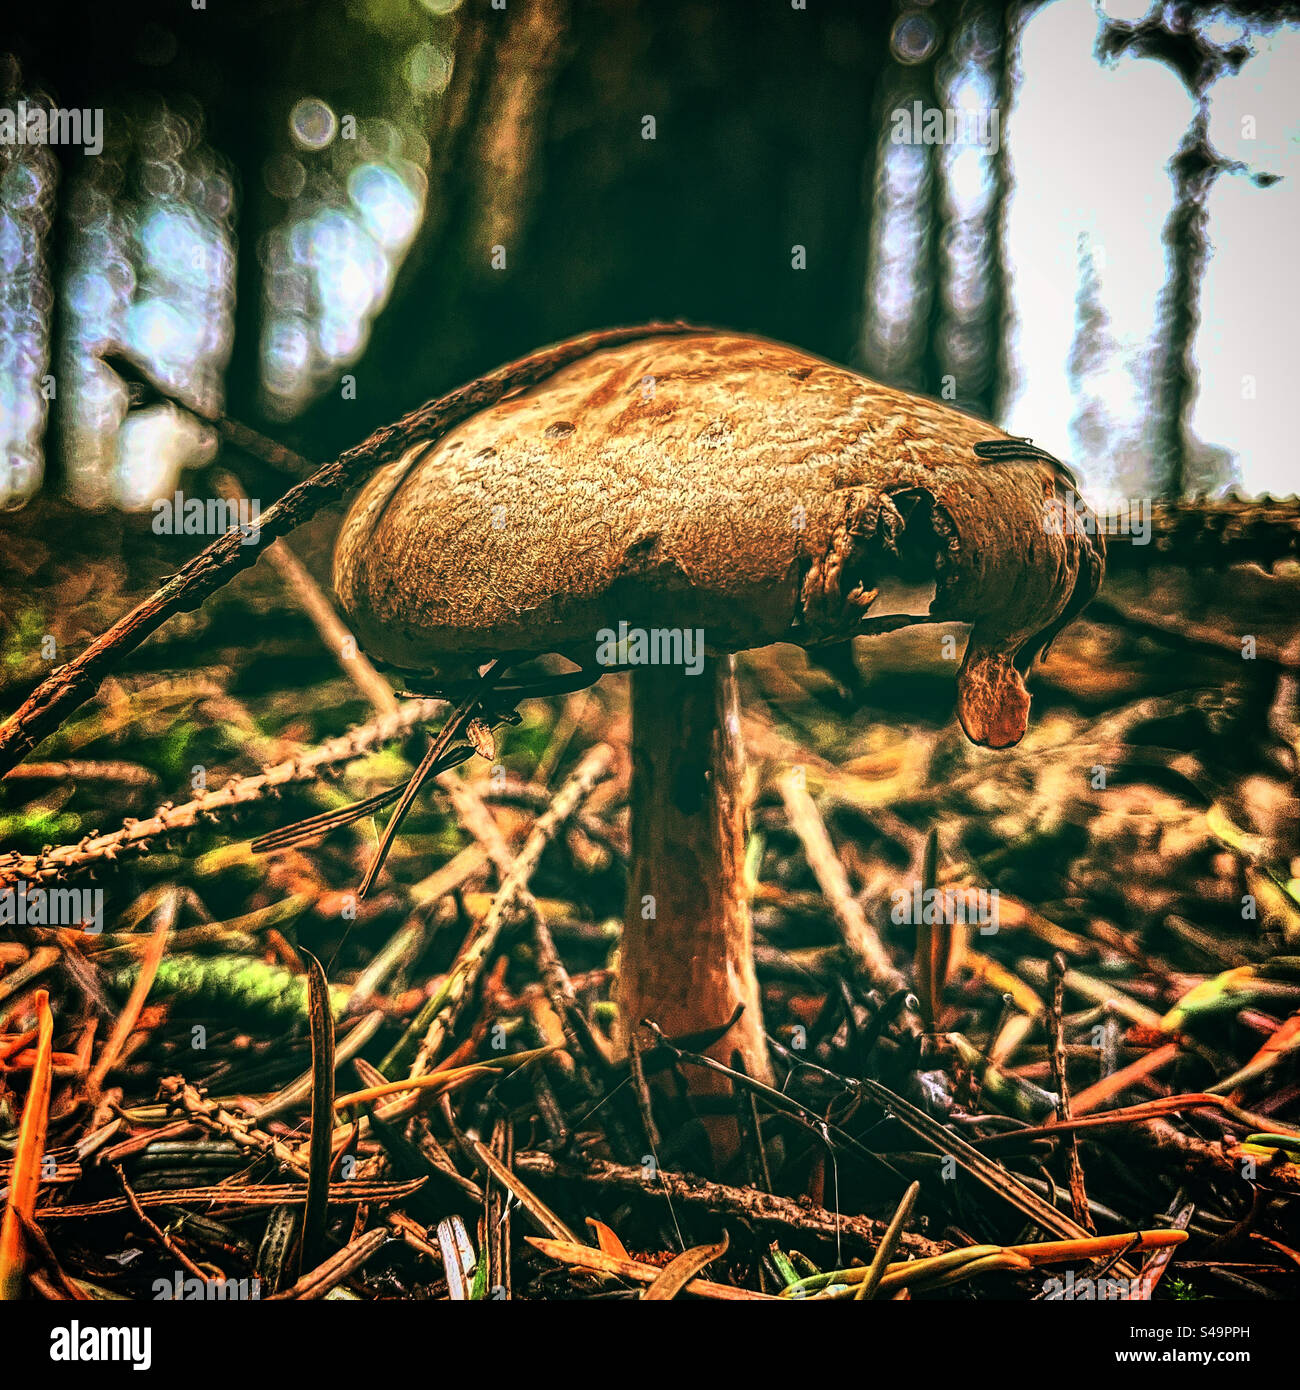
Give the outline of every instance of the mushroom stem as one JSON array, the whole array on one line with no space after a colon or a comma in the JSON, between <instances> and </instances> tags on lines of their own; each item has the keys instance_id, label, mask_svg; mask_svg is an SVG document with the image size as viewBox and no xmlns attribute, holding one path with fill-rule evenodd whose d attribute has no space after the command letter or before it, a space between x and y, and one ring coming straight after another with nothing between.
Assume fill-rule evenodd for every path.
<instances>
[{"instance_id":1,"label":"mushroom stem","mask_svg":"<svg viewBox=\"0 0 1300 1390\"><path fill-rule=\"evenodd\" d=\"M631 820L632 862L620 964L620 1015L625 1035L649 1017L671 1038L717 1029L743 1004L743 1016L706 1052L727 1065L737 1052L747 1074L766 1081L771 1077L752 953L752 931L744 873L747 812L734 657L707 657L702 672L693 676L674 666L646 666L631 673L632 753ZM684 1068L692 1097L727 1096L731 1087L726 1078L698 1066ZM735 1124L729 1120L707 1123L716 1156L734 1147Z\"/></svg>"}]
</instances>

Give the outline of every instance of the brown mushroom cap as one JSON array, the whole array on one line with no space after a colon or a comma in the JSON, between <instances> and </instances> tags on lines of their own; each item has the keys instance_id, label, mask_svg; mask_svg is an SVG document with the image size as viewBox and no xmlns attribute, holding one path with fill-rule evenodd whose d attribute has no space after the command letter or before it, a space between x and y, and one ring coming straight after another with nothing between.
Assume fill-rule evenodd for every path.
<instances>
[{"instance_id":1,"label":"brown mushroom cap","mask_svg":"<svg viewBox=\"0 0 1300 1390\"><path fill-rule=\"evenodd\" d=\"M335 560L335 587L363 646L399 668L454 674L494 654L560 652L592 667L598 631L618 625L703 629L708 648L724 652L785 640L811 646L858 632L882 579L934 579L931 619L968 621L973 629L958 679L960 719L974 741L1004 747L1023 735L1029 699L1014 660L1023 648L1030 655L1090 598L1100 582L1104 554L1096 536L1044 524L1060 481L1053 466L1031 456L984 462L972 452L976 442L1009 437L985 422L930 400L888 388L784 345L736 334L647 339L585 357L541 384L472 417L435 444L418 446L367 482L340 530Z\"/></svg>"}]
</instances>

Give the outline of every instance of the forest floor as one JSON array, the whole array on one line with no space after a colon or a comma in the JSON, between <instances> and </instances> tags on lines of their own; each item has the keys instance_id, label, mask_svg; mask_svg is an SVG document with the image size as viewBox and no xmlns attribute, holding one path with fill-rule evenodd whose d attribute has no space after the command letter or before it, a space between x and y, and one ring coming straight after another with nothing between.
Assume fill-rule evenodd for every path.
<instances>
[{"instance_id":1,"label":"forest floor","mask_svg":"<svg viewBox=\"0 0 1300 1390\"><path fill-rule=\"evenodd\" d=\"M225 1279L261 1296L379 1299L711 1297L1039 1299L1085 1279L1123 1280L1127 1298L1294 1298L1300 1295L1300 915L1297 886L1295 567L1207 576L1153 569L1108 580L1106 612L1074 624L1033 678L1030 734L1002 754L968 745L952 718L953 670L929 628L858 643L856 689L847 690L793 647L745 654L738 664L753 803L747 863L776 1089L734 1077L735 1154L711 1165L703 1125L673 1078L704 1039L646 1051L632 1068L613 1045L613 990L626 880L626 678L520 705L521 720L461 767L458 803L430 782L403 826L371 895L356 897L385 816L366 816L284 848L255 853L251 839L401 784L449 713L444 701L407 699L385 714L357 663L340 663L304 608L304 586L264 559L191 614L171 619L0 787L0 888L73 888L97 931L33 922L0 925L0 1202L15 1200L14 1161L40 1170L34 1212L0 1247L0 1274L39 1296L150 1299ZM81 516L47 501L0 520L0 708L6 710L198 549L196 538L153 536L146 517ZM981 890L982 924L948 932L893 921L915 884ZM880 938L910 989L881 993L854 947L865 931ZM335 519L319 517L293 538L299 556L323 578ZM1124 618L1129 601L1181 617L1168 635ZM1233 649L1244 611L1258 650ZM815 854L828 835L838 872Z\"/></svg>"}]
</instances>

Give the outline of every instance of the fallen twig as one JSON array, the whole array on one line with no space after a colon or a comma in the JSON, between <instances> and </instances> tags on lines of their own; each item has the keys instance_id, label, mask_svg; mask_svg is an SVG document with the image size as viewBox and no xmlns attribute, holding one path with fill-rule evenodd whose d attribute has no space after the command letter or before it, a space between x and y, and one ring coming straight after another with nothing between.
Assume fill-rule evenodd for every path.
<instances>
[{"instance_id":1,"label":"fallen twig","mask_svg":"<svg viewBox=\"0 0 1300 1390\"><path fill-rule=\"evenodd\" d=\"M865 1253L874 1251L887 1230L887 1223L860 1215L835 1213L813 1204L765 1193L755 1188L740 1188L662 1169L649 1172L643 1167L617 1164L591 1157L580 1162L560 1160L545 1152L530 1150L517 1153L514 1168L529 1178L584 1186L665 1201L682 1208L743 1223L785 1239L795 1236L834 1244L842 1240L847 1248ZM946 1246L909 1231L900 1233L900 1248L915 1256L941 1254Z\"/></svg>"},{"instance_id":2,"label":"fallen twig","mask_svg":"<svg viewBox=\"0 0 1300 1390\"><path fill-rule=\"evenodd\" d=\"M890 993L904 986L903 977L893 964L886 949L850 889L847 875L831 841L822 817L802 782L793 769L780 779L780 790L792 827L803 845L808 862L830 906L843 935L847 949L855 964L869 982Z\"/></svg>"},{"instance_id":3,"label":"fallen twig","mask_svg":"<svg viewBox=\"0 0 1300 1390\"><path fill-rule=\"evenodd\" d=\"M237 776L180 805L166 804L148 819L125 821L121 829L110 833L88 835L74 845L63 845L32 856L14 853L0 859L0 887L20 884L48 884L112 861L123 855L148 853L151 840L193 829L204 819L214 819L231 810L254 804L284 787L312 781L329 768L350 762L436 718L446 707L442 700L426 699L404 703L394 713L381 716L253 775Z\"/></svg>"}]
</instances>

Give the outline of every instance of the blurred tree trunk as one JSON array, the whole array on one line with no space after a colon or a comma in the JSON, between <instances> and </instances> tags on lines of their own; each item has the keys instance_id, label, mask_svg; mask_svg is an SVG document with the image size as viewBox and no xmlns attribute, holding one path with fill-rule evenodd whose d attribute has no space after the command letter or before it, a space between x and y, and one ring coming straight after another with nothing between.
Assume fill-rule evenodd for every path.
<instances>
[{"instance_id":1,"label":"blurred tree trunk","mask_svg":"<svg viewBox=\"0 0 1300 1390\"><path fill-rule=\"evenodd\" d=\"M328 390L296 423L303 449L323 458L436 392L539 344L599 325L676 317L770 335L842 361L852 348L862 301L869 190L875 155L874 97L889 54L889 12L844 0L821 0L813 7L719 5L703 0L515 0L503 11L464 5L453 80L432 137L434 156L428 219L357 366L355 402Z\"/></svg>"}]
</instances>

